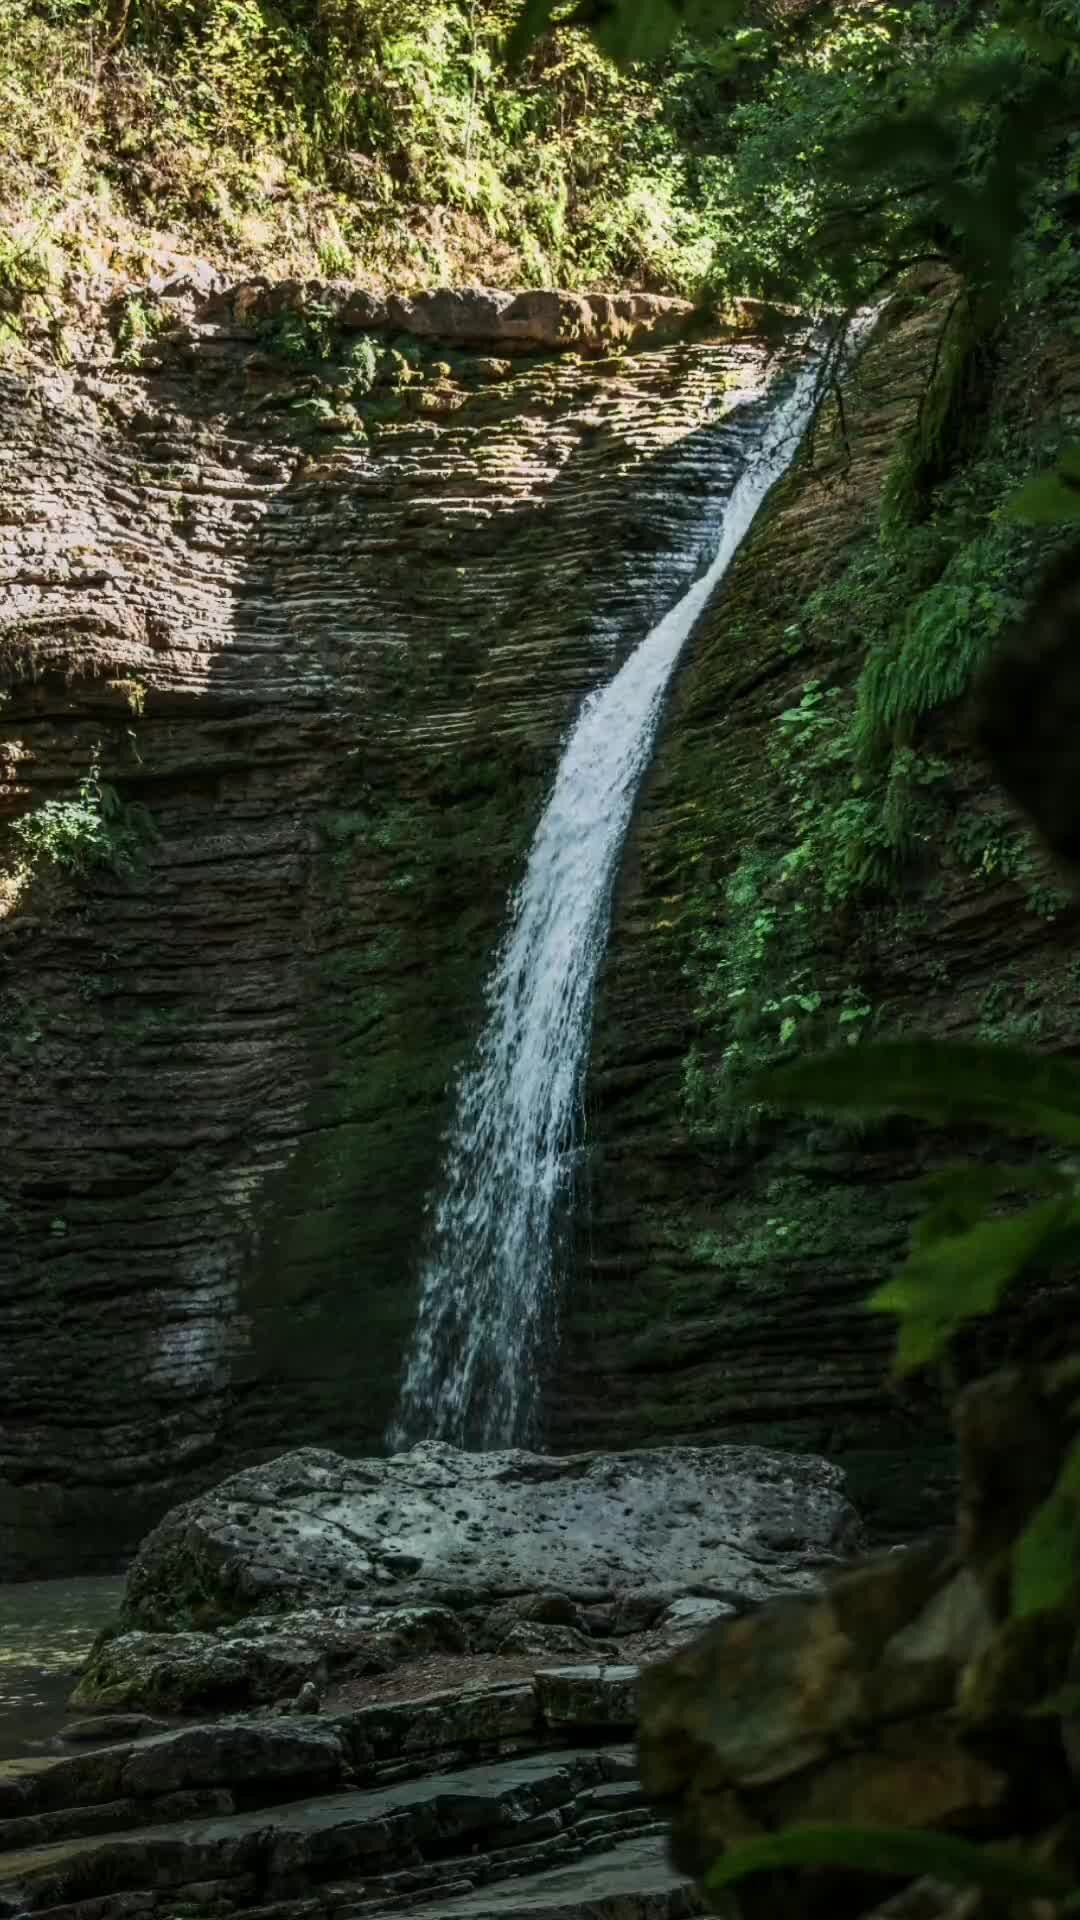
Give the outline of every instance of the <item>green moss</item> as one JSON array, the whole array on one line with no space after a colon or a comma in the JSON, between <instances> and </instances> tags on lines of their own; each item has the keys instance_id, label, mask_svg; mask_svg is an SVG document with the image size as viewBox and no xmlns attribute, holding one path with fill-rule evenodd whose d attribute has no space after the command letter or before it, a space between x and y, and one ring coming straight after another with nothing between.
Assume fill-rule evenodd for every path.
<instances>
[{"instance_id":1,"label":"green moss","mask_svg":"<svg viewBox=\"0 0 1080 1920\"><path fill-rule=\"evenodd\" d=\"M901 436L885 479L880 510L884 530L902 530L925 516L931 509L934 491L971 446L983 415L997 313L991 302L963 289L948 307L942 320L929 377L921 395L916 418Z\"/></svg>"},{"instance_id":2,"label":"green moss","mask_svg":"<svg viewBox=\"0 0 1080 1920\"><path fill-rule=\"evenodd\" d=\"M164 1551L159 1548L135 1562L129 1574L119 1629L107 1629L95 1643L89 1670L102 1686L108 1684L109 1645L116 1632L134 1628L151 1632L185 1630L208 1631L243 1617L250 1609L249 1601L238 1593L234 1567L213 1567L205 1557L181 1542ZM271 1598L264 1609L269 1612L277 1610Z\"/></svg>"}]
</instances>

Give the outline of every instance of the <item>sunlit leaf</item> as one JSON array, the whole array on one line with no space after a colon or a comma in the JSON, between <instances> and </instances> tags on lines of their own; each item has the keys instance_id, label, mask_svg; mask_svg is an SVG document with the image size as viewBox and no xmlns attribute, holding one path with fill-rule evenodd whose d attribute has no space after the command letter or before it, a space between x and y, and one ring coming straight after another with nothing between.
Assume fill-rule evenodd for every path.
<instances>
[{"instance_id":1,"label":"sunlit leaf","mask_svg":"<svg viewBox=\"0 0 1080 1920\"><path fill-rule=\"evenodd\" d=\"M977 1845L955 1836L923 1830L844 1826L795 1826L748 1841L726 1853L705 1878L708 1891L716 1894L734 1882L759 1871L801 1867L833 1867L892 1877L930 1877L955 1885L980 1887L1006 1896L1064 1898L1071 1890L1067 1880L1015 1853Z\"/></svg>"},{"instance_id":2,"label":"sunlit leaf","mask_svg":"<svg viewBox=\"0 0 1080 1920\"><path fill-rule=\"evenodd\" d=\"M946 1042L922 1038L865 1045L804 1059L754 1076L746 1087L749 1100L796 1108L815 1107L867 1113L900 1112L941 1124L980 1121L1017 1136L1047 1135L1069 1145L1080 1144L1080 1067L1070 1061L992 1044Z\"/></svg>"},{"instance_id":3,"label":"sunlit leaf","mask_svg":"<svg viewBox=\"0 0 1080 1920\"><path fill-rule=\"evenodd\" d=\"M1052 1492L1035 1513L1014 1549L1012 1571L1012 1612L1019 1617L1061 1606L1071 1601L1080 1578L1080 1443L1073 1443Z\"/></svg>"}]
</instances>

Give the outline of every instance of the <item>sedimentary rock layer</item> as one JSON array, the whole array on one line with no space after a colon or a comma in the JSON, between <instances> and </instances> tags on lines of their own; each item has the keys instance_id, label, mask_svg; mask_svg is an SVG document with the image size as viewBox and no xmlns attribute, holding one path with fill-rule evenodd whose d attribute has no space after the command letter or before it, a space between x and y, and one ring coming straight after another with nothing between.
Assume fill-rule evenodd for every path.
<instances>
[{"instance_id":1,"label":"sedimentary rock layer","mask_svg":"<svg viewBox=\"0 0 1080 1920\"><path fill-rule=\"evenodd\" d=\"M578 1239L576 1277L564 1304L560 1364L549 1401L551 1443L560 1448L654 1443L672 1437L810 1447L844 1462L864 1517L892 1537L907 1537L948 1506L950 1455L942 1406L931 1383L889 1381L893 1323L862 1303L903 1257L925 1171L995 1149L988 1136L961 1137L902 1122L844 1132L815 1118L762 1116L733 1101L730 1129L695 1130L688 1072L718 1086L756 1018L775 1037L785 1013L795 1011L801 1049L839 1045L861 1030L879 1037L918 1031L1072 1048L1077 1028L1076 908L1045 908L1054 880L1024 853L1024 829L971 751L956 702L911 730L920 770L949 794L936 835L919 826L900 878L807 915L803 949L777 979L767 969L773 925L799 891L807 821L796 814L802 766L827 730L784 755L777 721L804 699L847 693L867 656L858 569L878 545L883 487L918 409L952 292L929 279L913 298L892 307L843 385L843 414L828 400L813 438L769 502L688 647L627 848L599 994L587 1101L591 1185ZM1036 390L1056 420L1076 411L1080 381L1071 345L1003 341L994 390L996 432L1013 432ZM988 1334L997 1353L1022 1350L1040 1325L1033 1298L1014 1293L1015 1309ZM844 616L815 626L807 602L855 567ZM742 940L749 1015L738 1032L729 959ZM747 855L757 863L749 904L737 909L725 888ZM994 848L1013 841L1018 876ZM845 795L857 811L859 784L851 767ZM826 1008L813 1030L802 1006Z\"/></svg>"},{"instance_id":2,"label":"sedimentary rock layer","mask_svg":"<svg viewBox=\"0 0 1080 1920\"><path fill-rule=\"evenodd\" d=\"M566 312L557 299L496 300L484 351L485 296L345 319L341 294L313 287L229 292L183 280L146 295L154 325L118 358L100 318L76 336L75 359L0 374L0 667L0 798L8 818L2 949L4 1336L0 1358L0 1573L111 1566L176 1495L248 1456L314 1440L358 1453L376 1448L393 1400L426 1194L436 1173L447 1082L467 1043L508 889L574 706L668 605L697 567L705 504L731 455L711 431L728 382L761 379L761 349L730 341L663 345L670 302ZM20 817L101 778L116 865L70 866L63 825L26 877ZM511 344L585 342L594 354L503 351ZM460 351L379 325L469 338ZM649 350L600 353L611 337Z\"/></svg>"}]
</instances>

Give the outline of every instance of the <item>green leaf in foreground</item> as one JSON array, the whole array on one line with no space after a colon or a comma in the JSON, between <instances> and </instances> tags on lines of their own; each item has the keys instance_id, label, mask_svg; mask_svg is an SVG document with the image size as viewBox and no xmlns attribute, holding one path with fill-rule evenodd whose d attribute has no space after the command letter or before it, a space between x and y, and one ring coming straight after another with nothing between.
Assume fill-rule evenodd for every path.
<instances>
[{"instance_id":1,"label":"green leaf in foreground","mask_svg":"<svg viewBox=\"0 0 1080 1920\"><path fill-rule=\"evenodd\" d=\"M978 1120L1019 1136L1043 1134L1070 1145L1080 1144L1080 1068L1070 1061L991 1044L943 1042L925 1038L840 1049L758 1074L748 1082L747 1098L776 1106L812 1107L860 1112L901 1112L941 1124Z\"/></svg>"},{"instance_id":2,"label":"green leaf in foreground","mask_svg":"<svg viewBox=\"0 0 1080 1920\"><path fill-rule=\"evenodd\" d=\"M1053 525L1080 522L1080 445L1072 444L1061 452L1054 468L1035 476L1010 497L1005 510L1008 519L1036 525Z\"/></svg>"},{"instance_id":3,"label":"green leaf in foreground","mask_svg":"<svg viewBox=\"0 0 1080 1920\"><path fill-rule=\"evenodd\" d=\"M1080 1573L1080 1443L1073 1444L1051 1493L1035 1513L1014 1550L1012 1573L1012 1608L1014 1616L1024 1616L1065 1605L1073 1598Z\"/></svg>"},{"instance_id":4,"label":"green leaf in foreground","mask_svg":"<svg viewBox=\"0 0 1080 1920\"><path fill-rule=\"evenodd\" d=\"M1069 1182L1051 1170L1039 1184L1060 1183L1061 1191L1024 1212L1011 1216L986 1218L960 1232L934 1227L937 1218L952 1222L951 1201L946 1199L920 1223L910 1257L900 1271L872 1294L866 1304L874 1311L895 1312L901 1320L894 1368L902 1375L937 1358L955 1333L969 1320L994 1311L1009 1283L1051 1247L1057 1247L1075 1200ZM996 1191L1020 1184L1028 1170L1001 1169ZM994 1190L995 1182L974 1178L970 1188Z\"/></svg>"},{"instance_id":5,"label":"green leaf in foreground","mask_svg":"<svg viewBox=\"0 0 1080 1920\"><path fill-rule=\"evenodd\" d=\"M979 1887L1005 1896L1065 1898L1072 1890L1066 1880L1012 1853L985 1848L959 1838L930 1831L887 1828L806 1825L793 1827L745 1843L726 1853L706 1877L707 1890L712 1894L757 1871L802 1867L834 1867L893 1877L931 1877L953 1884Z\"/></svg>"}]
</instances>

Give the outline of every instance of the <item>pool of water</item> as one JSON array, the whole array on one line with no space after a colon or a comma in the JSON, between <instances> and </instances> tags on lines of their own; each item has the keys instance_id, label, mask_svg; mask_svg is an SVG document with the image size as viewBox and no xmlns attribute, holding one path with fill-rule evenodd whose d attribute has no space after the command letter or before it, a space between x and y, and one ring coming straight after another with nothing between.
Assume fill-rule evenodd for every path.
<instances>
[{"instance_id":1,"label":"pool of water","mask_svg":"<svg viewBox=\"0 0 1080 1920\"><path fill-rule=\"evenodd\" d=\"M66 1701L97 1632L117 1616L125 1584L122 1576L100 1576L0 1585L0 1760L52 1749L67 1721L80 1716L68 1713Z\"/></svg>"}]
</instances>

